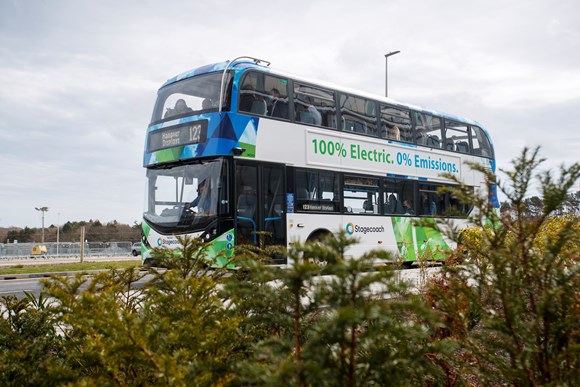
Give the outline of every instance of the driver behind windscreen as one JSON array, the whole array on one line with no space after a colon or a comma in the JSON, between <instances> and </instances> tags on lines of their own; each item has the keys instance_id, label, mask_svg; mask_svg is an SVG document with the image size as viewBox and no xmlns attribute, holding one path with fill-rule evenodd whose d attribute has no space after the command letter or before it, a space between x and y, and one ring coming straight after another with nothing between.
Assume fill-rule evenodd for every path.
<instances>
[{"instance_id":1,"label":"driver behind windscreen","mask_svg":"<svg viewBox=\"0 0 580 387\"><path fill-rule=\"evenodd\" d=\"M186 205L187 208L191 208L197 207L197 212L200 214L209 214L211 207L211 191L209 183L207 179L200 182L197 189L198 195L194 200Z\"/></svg>"}]
</instances>

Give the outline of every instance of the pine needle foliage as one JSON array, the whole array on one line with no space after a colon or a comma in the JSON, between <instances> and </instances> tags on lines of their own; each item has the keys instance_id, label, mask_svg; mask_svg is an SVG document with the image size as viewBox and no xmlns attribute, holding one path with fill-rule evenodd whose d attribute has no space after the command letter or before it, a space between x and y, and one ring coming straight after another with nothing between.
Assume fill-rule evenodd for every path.
<instances>
[{"instance_id":1,"label":"pine needle foliage","mask_svg":"<svg viewBox=\"0 0 580 387\"><path fill-rule=\"evenodd\" d=\"M444 380L444 372L437 359L452 350L444 341L433 342L431 333L437 328L438 316L409 291L409 284L398 280L392 266L376 268L374 264L376 258L395 261L386 251L374 251L355 259L346 254L358 241L340 232L315 243L293 243L287 254L291 262L288 268L282 270L251 260L241 262L245 274L245 282L233 281L227 284L225 290L237 310L247 315L245 331L248 344L248 359L239 366L239 385L338 386L391 385L419 384Z\"/></svg>"},{"instance_id":2,"label":"pine needle foliage","mask_svg":"<svg viewBox=\"0 0 580 387\"><path fill-rule=\"evenodd\" d=\"M458 249L450 253L441 275L431 278L426 289L416 289L400 279L396 258L383 251L371 251L361 257L350 256L358 241L341 232L314 243L293 242L287 252L272 248L236 246L236 258L227 269L214 269L206 256L207 246L199 239L181 238L178 250L154 249L153 256L164 268L112 270L92 276L55 277L47 281L41 297L0 298L0 385L197 386L301 386L516 385L577 385L580 354L579 250L580 246L580 221L576 215L554 218L580 175L580 164L561 169L557 175L535 172L542 162L538 150L524 150L503 182L480 166L470 165L485 175L489 190L495 183L507 196L510 210L500 215L485 195L481 196L459 182L453 196L478 208L470 218L474 227L461 233L450 226L449 237L458 242ZM544 205L540 214L530 218L524 199L535 182L539 185ZM284 269L272 265L272 257L287 256L289 263ZM376 267L377 258L393 264Z\"/></svg>"},{"instance_id":3,"label":"pine needle foliage","mask_svg":"<svg viewBox=\"0 0 580 387\"><path fill-rule=\"evenodd\" d=\"M90 280L80 275L73 278L56 278L48 284L47 293L55 299L54 313L59 317L66 340L66 360L73 370L75 383L101 385L222 385L231 378L231 368L236 358L238 338L238 318L227 314L216 288L221 273L210 270L202 263L203 244L198 240L183 238L180 258L172 251L160 250L154 253L161 262L168 263L169 269L158 270L153 267L147 274L133 269L122 272L113 271L99 274Z\"/></svg>"},{"instance_id":4,"label":"pine needle foliage","mask_svg":"<svg viewBox=\"0 0 580 387\"><path fill-rule=\"evenodd\" d=\"M432 283L428 297L436 308L446 314L446 325L443 336L451 336L463 350L448 360L464 375L469 375L483 384L511 384L519 386L544 385L577 385L580 362L579 251L579 217L568 217L555 224L553 215L567 198L568 193L580 176L580 164L560 168L556 178L551 171L536 173L543 160L537 148L533 150L524 149L519 157L513 161L513 169L504 172L508 179L505 184L489 171L477 165L470 166L485 174L489 188L494 183L505 194L512 210L499 216L486 198L471 194L460 185L454 193L465 202L475 203L480 210L471 220L479 227L462 238L456 231L450 235L461 244L461 253L455 252L455 258L469 257L461 265L448 265L442 278ZM534 183L539 185L544 205L541 215L531 219L526 213L525 198ZM491 219L494 226L486 226Z\"/></svg>"},{"instance_id":5,"label":"pine needle foliage","mask_svg":"<svg viewBox=\"0 0 580 387\"><path fill-rule=\"evenodd\" d=\"M5 296L0 299L0 308L3 317L0 321L0 385L7 386L22 386L59 385L67 381L67 366L63 359L65 352L63 340L58 334L54 318L49 308L49 303L43 295L37 298L27 293L23 298L19 299L13 296Z\"/></svg>"}]
</instances>

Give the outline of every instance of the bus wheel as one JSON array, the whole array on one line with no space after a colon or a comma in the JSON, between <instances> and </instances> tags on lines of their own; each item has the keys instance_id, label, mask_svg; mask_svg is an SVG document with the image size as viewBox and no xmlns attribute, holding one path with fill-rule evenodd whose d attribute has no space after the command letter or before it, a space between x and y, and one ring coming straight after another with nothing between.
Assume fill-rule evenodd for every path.
<instances>
[{"instance_id":1,"label":"bus wheel","mask_svg":"<svg viewBox=\"0 0 580 387\"><path fill-rule=\"evenodd\" d=\"M402 262L402 266L404 269L408 269L412 268L412 267L414 263L414 261L404 261Z\"/></svg>"},{"instance_id":2,"label":"bus wheel","mask_svg":"<svg viewBox=\"0 0 580 387\"><path fill-rule=\"evenodd\" d=\"M305 244L313 244L320 245L325 238L332 235L331 231L325 230L320 230L315 232L308 237ZM326 266L327 262L323 260L318 257L313 256L308 252L304 252L304 260L315 264L319 266Z\"/></svg>"}]
</instances>

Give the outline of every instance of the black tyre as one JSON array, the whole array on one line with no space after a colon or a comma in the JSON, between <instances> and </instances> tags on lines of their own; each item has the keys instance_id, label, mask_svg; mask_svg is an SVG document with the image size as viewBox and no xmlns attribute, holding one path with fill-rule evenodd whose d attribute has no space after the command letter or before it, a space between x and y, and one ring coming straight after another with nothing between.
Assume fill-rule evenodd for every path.
<instances>
[{"instance_id":1,"label":"black tyre","mask_svg":"<svg viewBox=\"0 0 580 387\"><path fill-rule=\"evenodd\" d=\"M306 242L308 244L321 244L322 240L328 236L333 234L328 231L322 230L317 232L316 232L309 236ZM321 260L317 257L310 256L306 251L304 254L304 259L316 264L320 266L325 266L327 261Z\"/></svg>"},{"instance_id":2,"label":"black tyre","mask_svg":"<svg viewBox=\"0 0 580 387\"><path fill-rule=\"evenodd\" d=\"M403 263L402 261L402 266L404 269L408 269L412 268L415 261L404 261Z\"/></svg>"}]
</instances>

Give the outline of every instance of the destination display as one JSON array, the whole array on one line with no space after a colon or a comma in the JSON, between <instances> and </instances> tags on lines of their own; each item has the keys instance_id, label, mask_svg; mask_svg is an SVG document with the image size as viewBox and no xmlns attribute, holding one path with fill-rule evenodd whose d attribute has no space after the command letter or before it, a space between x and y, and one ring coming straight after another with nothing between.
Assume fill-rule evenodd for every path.
<instances>
[{"instance_id":1,"label":"destination display","mask_svg":"<svg viewBox=\"0 0 580 387\"><path fill-rule=\"evenodd\" d=\"M167 128L161 129L150 133L148 143L148 152L151 152L163 149L186 145L202 143L206 141L208 124L207 120L201 120Z\"/></svg>"}]
</instances>

